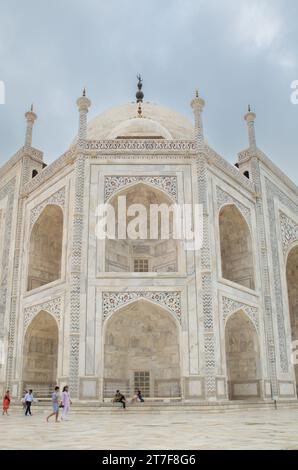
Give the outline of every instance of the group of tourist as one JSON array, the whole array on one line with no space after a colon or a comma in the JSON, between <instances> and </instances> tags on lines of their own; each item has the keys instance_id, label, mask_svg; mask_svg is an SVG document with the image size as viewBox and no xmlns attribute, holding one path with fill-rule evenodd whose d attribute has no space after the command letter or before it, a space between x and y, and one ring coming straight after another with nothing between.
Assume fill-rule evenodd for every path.
<instances>
[{"instance_id":1,"label":"group of tourist","mask_svg":"<svg viewBox=\"0 0 298 470\"><path fill-rule=\"evenodd\" d=\"M119 391L121 390L117 390L114 397L112 401L114 403L121 403L124 410L126 407L126 399L124 395ZM136 402L144 402L144 398L143 398L141 390L137 389L135 392L135 394L131 400L131 403Z\"/></svg>"},{"instance_id":2,"label":"group of tourist","mask_svg":"<svg viewBox=\"0 0 298 470\"><path fill-rule=\"evenodd\" d=\"M72 403L70 398L69 389L67 385L63 387L62 395L60 398L60 387L56 386L54 391L52 394L52 404L53 410L51 414L46 418L47 423L51 417L55 417L55 422L58 422L59 412L60 408L62 408L62 413L61 420L63 421L67 421L67 417L70 407Z\"/></svg>"},{"instance_id":3,"label":"group of tourist","mask_svg":"<svg viewBox=\"0 0 298 470\"><path fill-rule=\"evenodd\" d=\"M62 411L61 420L66 421L69 410L72 403L70 397L69 388L67 385L63 387L62 395L60 397L60 387L56 386L51 396L52 400L52 406L53 410L51 414L47 416L46 421L48 422L51 417L55 417L55 422L58 422L60 408ZM29 391L25 390L24 397L22 401L25 416L32 416L31 408L32 404L37 401L34 397L32 388ZM8 411L10 406L11 399L9 390L7 390L3 398L3 415L8 415ZM112 401L114 403L121 403L124 410L126 407L126 399L124 395L118 389ZM141 390L137 389L135 392L135 394L131 400L131 403L136 402L144 402Z\"/></svg>"},{"instance_id":4,"label":"group of tourist","mask_svg":"<svg viewBox=\"0 0 298 470\"><path fill-rule=\"evenodd\" d=\"M69 387L67 385L63 387L62 395L60 397L60 387L56 386L54 391L51 396L52 400L53 411L46 419L48 423L50 417L55 416L55 422L58 422L59 410L62 409L62 413L61 420L66 421L69 410L72 403L70 397L69 391ZM32 388L29 391L25 390L24 397L22 400L24 412L25 416L32 416L31 408L32 404L37 401L34 397ZM10 406L11 399L9 390L7 390L3 398L3 415L8 415L8 411Z\"/></svg>"}]
</instances>

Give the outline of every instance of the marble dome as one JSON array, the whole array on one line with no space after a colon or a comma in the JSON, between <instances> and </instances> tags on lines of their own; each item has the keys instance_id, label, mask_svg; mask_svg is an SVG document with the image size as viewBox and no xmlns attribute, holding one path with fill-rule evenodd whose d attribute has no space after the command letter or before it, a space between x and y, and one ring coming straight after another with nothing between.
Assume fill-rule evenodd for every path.
<instances>
[{"instance_id":1,"label":"marble dome","mask_svg":"<svg viewBox=\"0 0 298 470\"><path fill-rule=\"evenodd\" d=\"M144 102L142 105L142 117L138 117L137 108L137 104L133 103L125 104L108 110L89 121L87 129L87 138L91 140L98 140L122 138L151 138L178 139L193 139L193 125L190 120L178 113L167 108L152 103Z\"/></svg>"},{"instance_id":2,"label":"marble dome","mask_svg":"<svg viewBox=\"0 0 298 470\"><path fill-rule=\"evenodd\" d=\"M167 129L158 122L152 119L147 118L135 117L122 122L117 126L112 131L108 136L107 139L132 138L148 138L152 137L157 138L172 139L172 136Z\"/></svg>"}]
</instances>

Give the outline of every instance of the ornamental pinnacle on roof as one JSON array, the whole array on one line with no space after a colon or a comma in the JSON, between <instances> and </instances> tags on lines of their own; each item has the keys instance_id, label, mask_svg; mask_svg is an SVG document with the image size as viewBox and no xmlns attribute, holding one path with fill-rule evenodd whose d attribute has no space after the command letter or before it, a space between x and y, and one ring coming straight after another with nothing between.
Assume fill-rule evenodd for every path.
<instances>
[{"instance_id":1,"label":"ornamental pinnacle on roof","mask_svg":"<svg viewBox=\"0 0 298 470\"><path fill-rule=\"evenodd\" d=\"M138 83L137 85L138 89L136 93L136 101L138 105L137 114L138 117L141 118L143 117L142 112L142 106L144 95L142 88L143 84L142 83L142 78L140 74L138 76L137 74Z\"/></svg>"},{"instance_id":2,"label":"ornamental pinnacle on roof","mask_svg":"<svg viewBox=\"0 0 298 470\"><path fill-rule=\"evenodd\" d=\"M248 105L248 112L244 117L247 123L248 131L249 143L249 147L251 151L255 152L257 148L256 141L255 130L254 123L256 118L256 114L251 111L251 107L252 106Z\"/></svg>"},{"instance_id":3,"label":"ornamental pinnacle on roof","mask_svg":"<svg viewBox=\"0 0 298 470\"><path fill-rule=\"evenodd\" d=\"M33 103L30 108L30 111L26 112L25 116L26 120L26 128L25 143L25 147L31 147L32 145L32 141L33 125L37 118L37 116L33 110Z\"/></svg>"},{"instance_id":4,"label":"ornamental pinnacle on roof","mask_svg":"<svg viewBox=\"0 0 298 470\"><path fill-rule=\"evenodd\" d=\"M136 99L137 103L141 103L143 102L144 94L142 90L143 82L141 75L139 75L141 74L137 75L138 82L137 87L138 87L138 91L136 93Z\"/></svg>"},{"instance_id":5,"label":"ornamental pinnacle on roof","mask_svg":"<svg viewBox=\"0 0 298 470\"><path fill-rule=\"evenodd\" d=\"M91 105L91 101L87 98L86 94L86 90L84 87L82 94L82 96L77 100L77 104L79 112L79 125L78 136L79 140L85 140L87 137L87 116L89 108Z\"/></svg>"},{"instance_id":6,"label":"ornamental pinnacle on roof","mask_svg":"<svg viewBox=\"0 0 298 470\"><path fill-rule=\"evenodd\" d=\"M198 150L202 150L204 147L203 122L202 124L202 113L205 105L205 101L200 97L198 90L195 91L195 96L191 103L191 107L192 107L194 113L195 123L195 127L194 131L195 131L194 137L197 144L197 146Z\"/></svg>"}]
</instances>

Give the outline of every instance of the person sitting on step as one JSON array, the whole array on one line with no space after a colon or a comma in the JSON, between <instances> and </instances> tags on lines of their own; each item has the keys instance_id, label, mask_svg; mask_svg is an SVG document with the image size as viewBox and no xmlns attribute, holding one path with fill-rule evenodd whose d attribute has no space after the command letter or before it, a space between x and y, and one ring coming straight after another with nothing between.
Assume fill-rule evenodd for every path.
<instances>
[{"instance_id":1,"label":"person sitting on step","mask_svg":"<svg viewBox=\"0 0 298 470\"><path fill-rule=\"evenodd\" d=\"M143 404L144 400L144 397L143 399L142 393L140 389L136 389L135 391L135 395L133 397L131 401L131 403L136 402L142 402Z\"/></svg>"},{"instance_id":2,"label":"person sitting on step","mask_svg":"<svg viewBox=\"0 0 298 470\"><path fill-rule=\"evenodd\" d=\"M117 390L115 395L113 399L114 404L115 402L122 403L123 409L127 408L126 407L126 401L125 396L119 391L121 390Z\"/></svg>"}]
</instances>

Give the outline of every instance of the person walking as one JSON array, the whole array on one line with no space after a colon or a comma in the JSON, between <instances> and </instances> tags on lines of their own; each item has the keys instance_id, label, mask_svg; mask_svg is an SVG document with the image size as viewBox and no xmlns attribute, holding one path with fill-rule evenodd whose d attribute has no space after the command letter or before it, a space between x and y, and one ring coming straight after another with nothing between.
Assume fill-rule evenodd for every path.
<instances>
[{"instance_id":1,"label":"person walking","mask_svg":"<svg viewBox=\"0 0 298 470\"><path fill-rule=\"evenodd\" d=\"M31 417L32 415L31 410L31 406L34 400L33 391L31 388L28 393L26 393L24 400L25 400L26 408L25 412L25 416L28 416L28 413Z\"/></svg>"},{"instance_id":2,"label":"person walking","mask_svg":"<svg viewBox=\"0 0 298 470\"><path fill-rule=\"evenodd\" d=\"M10 399L10 394L9 390L7 390L4 396L3 401L3 415L8 415L8 410L10 405L11 397Z\"/></svg>"},{"instance_id":3,"label":"person walking","mask_svg":"<svg viewBox=\"0 0 298 470\"><path fill-rule=\"evenodd\" d=\"M53 411L46 419L47 423L49 420L50 417L55 416L55 420L56 424L58 422L59 410L59 395L60 397L59 390L60 390L59 386L56 386L54 391L52 394L52 401Z\"/></svg>"},{"instance_id":4,"label":"person walking","mask_svg":"<svg viewBox=\"0 0 298 470\"><path fill-rule=\"evenodd\" d=\"M63 410L62 408L62 413L61 420L66 421L69 410L72 403L70 397L69 391L69 387L67 385L63 387L62 395L62 399L61 403Z\"/></svg>"}]
</instances>

